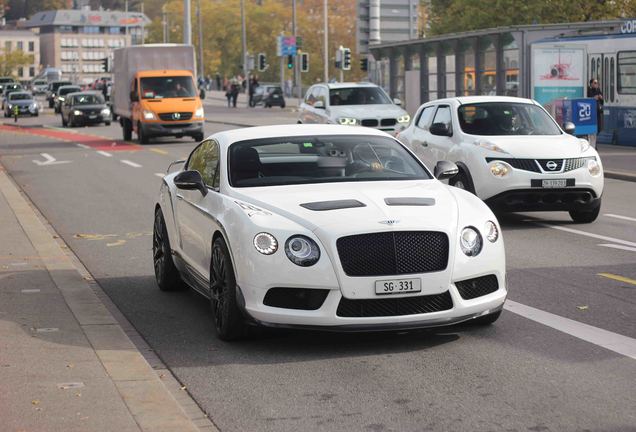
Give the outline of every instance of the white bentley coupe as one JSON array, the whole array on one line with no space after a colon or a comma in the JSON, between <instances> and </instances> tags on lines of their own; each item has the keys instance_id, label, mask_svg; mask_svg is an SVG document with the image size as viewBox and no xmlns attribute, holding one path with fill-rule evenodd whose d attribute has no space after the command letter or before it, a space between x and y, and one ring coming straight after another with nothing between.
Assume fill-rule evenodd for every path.
<instances>
[{"instance_id":1,"label":"white bentley coupe","mask_svg":"<svg viewBox=\"0 0 636 432\"><path fill-rule=\"evenodd\" d=\"M189 286L210 299L215 327L220 339L231 340L244 336L251 325L346 331L404 329L439 326L468 321L489 325L499 317L507 294L505 283L505 252L499 224L490 209L475 195L439 182L458 173L455 164L443 161L435 165L434 175L400 142L383 132L367 128L332 125L287 125L237 129L214 134L197 146L179 170L165 175L155 209L153 255L157 283L161 290L175 290Z\"/></svg>"}]
</instances>

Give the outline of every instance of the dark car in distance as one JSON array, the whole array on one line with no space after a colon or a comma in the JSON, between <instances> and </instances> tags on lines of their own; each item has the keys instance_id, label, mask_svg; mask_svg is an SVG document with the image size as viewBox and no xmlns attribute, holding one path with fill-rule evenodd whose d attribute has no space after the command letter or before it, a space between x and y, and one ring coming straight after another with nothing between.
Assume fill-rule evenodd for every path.
<instances>
[{"instance_id":1,"label":"dark car in distance","mask_svg":"<svg viewBox=\"0 0 636 432\"><path fill-rule=\"evenodd\" d=\"M280 86L276 85L260 85L255 89L254 94L252 98L251 105L253 107L258 105L262 105L267 108L274 106L280 106L281 108L285 108L285 101L284 97L283 92Z\"/></svg>"},{"instance_id":2,"label":"dark car in distance","mask_svg":"<svg viewBox=\"0 0 636 432\"><path fill-rule=\"evenodd\" d=\"M47 99L49 108L54 108L54 99L57 91L59 87L66 85L73 85L72 81L64 80L56 80L58 81L53 81L49 83L47 91Z\"/></svg>"},{"instance_id":3,"label":"dark car in distance","mask_svg":"<svg viewBox=\"0 0 636 432\"><path fill-rule=\"evenodd\" d=\"M106 103L101 93L92 91L72 93L67 94L61 108L62 125L66 127L83 126L91 124L96 124L103 123L108 126L111 122L111 112Z\"/></svg>"},{"instance_id":4,"label":"dark car in distance","mask_svg":"<svg viewBox=\"0 0 636 432\"><path fill-rule=\"evenodd\" d=\"M65 99L65 96L68 94L82 91L80 87L75 85L63 85L58 88L54 96L54 110L55 114L60 113L62 104Z\"/></svg>"},{"instance_id":5,"label":"dark car in distance","mask_svg":"<svg viewBox=\"0 0 636 432\"><path fill-rule=\"evenodd\" d=\"M21 84L17 83L13 82L15 83L8 83L4 85L3 91L2 106L2 110L6 109L8 99L10 94L14 92L19 92L24 91L24 90Z\"/></svg>"}]
</instances>

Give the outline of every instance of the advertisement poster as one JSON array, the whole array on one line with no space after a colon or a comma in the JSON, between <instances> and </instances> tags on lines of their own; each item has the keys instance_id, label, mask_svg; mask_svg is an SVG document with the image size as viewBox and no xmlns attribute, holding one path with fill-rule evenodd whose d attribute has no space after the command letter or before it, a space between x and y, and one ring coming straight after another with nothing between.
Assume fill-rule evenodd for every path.
<instances>
[{"instance_id":1,"label":"advertisement poster","mask_svg":"<svg viewBox=\"0 0 636 432\"><path fill-rule=\"evenodd\" d=\"M574 99L584 97L585 81L586 77L585 70L586 60L585 48L581 46L566 46L554 44L548 45L534 45L532 49L532 97L544 106L556 99L561 98Z\"/></svg>"}]
</instances>

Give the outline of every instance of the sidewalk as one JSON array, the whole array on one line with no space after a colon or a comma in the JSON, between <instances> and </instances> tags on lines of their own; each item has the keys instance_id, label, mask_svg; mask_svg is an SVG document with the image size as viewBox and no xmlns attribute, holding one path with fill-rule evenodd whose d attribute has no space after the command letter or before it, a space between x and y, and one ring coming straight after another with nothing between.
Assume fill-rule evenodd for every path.
<instances>
[{"instance_id":1,"label":"sidewalk","mask_svg":"<svg viewBox=\"0 0 636 432\"><path fill-rule=\"evenodd\" d=\"M154 370L129 338L136 335L132 327L113 316L112 308L98 286L80 266L76 259L42 221L0 165L0 321L0 429L7 432L40 431L115 431L119 432L162 431L215 431L214 427L167 370Z\"/></svg>"}]
</instances>

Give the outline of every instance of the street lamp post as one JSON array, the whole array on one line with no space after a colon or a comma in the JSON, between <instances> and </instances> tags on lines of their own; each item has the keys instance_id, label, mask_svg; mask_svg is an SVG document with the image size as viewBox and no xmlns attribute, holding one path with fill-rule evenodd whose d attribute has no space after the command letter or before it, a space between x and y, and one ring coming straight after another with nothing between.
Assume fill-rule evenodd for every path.
<instances>
[{"instance_id":1,"label":"street lamp post","mask_svg":"<svg viewBox=\"0 0 636 432\"><path fill-rule=\"evenodd\" d=\"M323 5L324 24L323 35L323 39L324 49L323 53L324 83L328 82L328 72L329 68L328 55L328 0L324 0Z\"/></svg>"},{"instance_id":2,"label":"street lamp post","mask_svg":"<svg viewBox=\"0 0 636 432\"><path fill-rule=\"evenodd\" d=\"M184 18L183 16L184 21L183 26L183 43L186 45L192 45L191 22L191 0L184 0Z\"/></svg>"},{"instance_id":3,"label":"street lamp post","mask_svg":"<svg viewBox=\"0 0 636 432\"><path fill-rule=\"evenodd\" d=\"M202 28L201 5L201 0L197 0L197 6L198 28L198 34L199 56L198 62L199 66L199 77L203 77L204 73L203 52L203 41Z\"/></svg>"}]
</instances>

